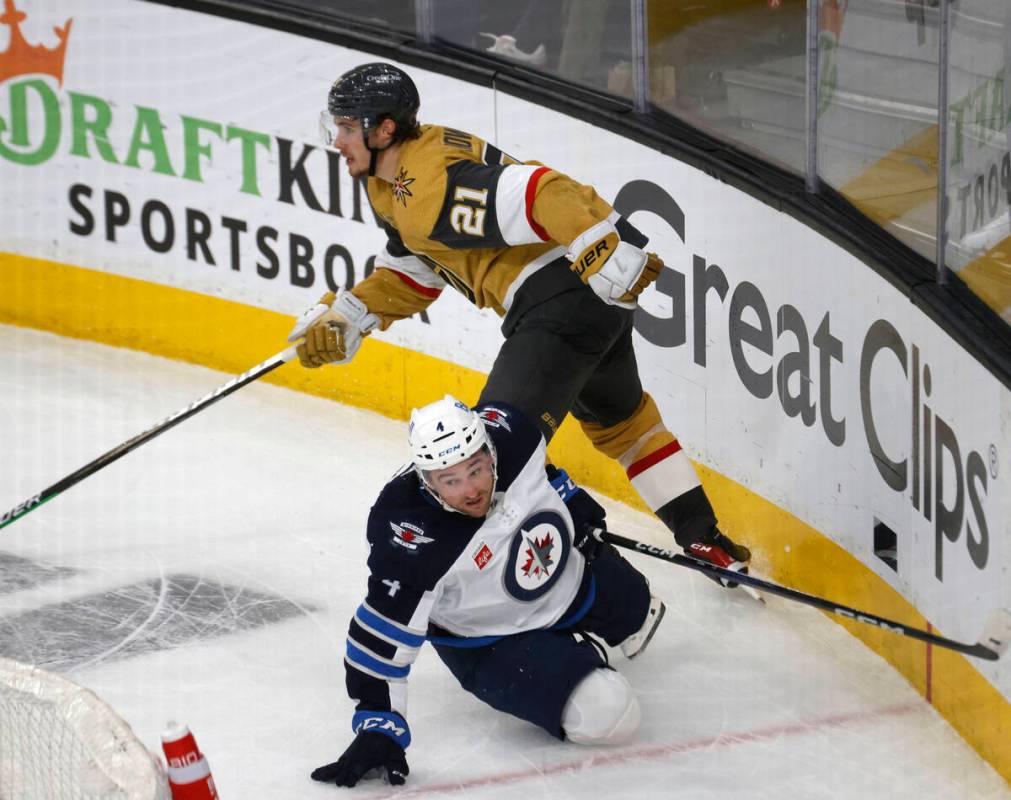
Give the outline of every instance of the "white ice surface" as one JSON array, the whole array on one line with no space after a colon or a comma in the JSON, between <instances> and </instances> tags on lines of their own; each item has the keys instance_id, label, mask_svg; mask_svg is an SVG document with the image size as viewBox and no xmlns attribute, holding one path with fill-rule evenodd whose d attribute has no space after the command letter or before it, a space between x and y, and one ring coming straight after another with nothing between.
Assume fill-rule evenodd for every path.
<instances>
[{"instance_id":1,"label":"white ice surface","mask_svg":"<svg viewBox=\"0 0 1011 800\"><path fill-rule=\"evenodd\" d=\"M35 587L0 594L0 618L180 572L285 599L307 610L276 624L186 643L158 642L146 619L108 620L121 639L67 674L111 702L149 748L158 752L160 731L170 718L188 723L208 758L222 798L321 798L353 795L308 779L312 768L337 758L350 739L351 704L344 691L342 657L347 621L359 602L366 578L363 528L371 501L405 455L403 423L261 383L250 385L145 445L0 532L0 553L78 571ZM1010 788L899 675L838 626L812 609L770 596L767 608L679 567L632 556L669 608L648 653L633 662L614 660L639 693L644 722L633 742L619 748L589 749L560 742L521 721L499 714L462 691L431 649L425 648L411 674L411 775L399 791L373 780L352 791L356 797L579 798L1009 798ZM0 513L6 510L213 389L231 376L138 353L0 325ZM667 542L659 522L607 501L611 528L642 539ZM116 652L142 636L165 648L126 658ZM63 634L74 647L73 624Z\"/></svg>"}]
</instances>

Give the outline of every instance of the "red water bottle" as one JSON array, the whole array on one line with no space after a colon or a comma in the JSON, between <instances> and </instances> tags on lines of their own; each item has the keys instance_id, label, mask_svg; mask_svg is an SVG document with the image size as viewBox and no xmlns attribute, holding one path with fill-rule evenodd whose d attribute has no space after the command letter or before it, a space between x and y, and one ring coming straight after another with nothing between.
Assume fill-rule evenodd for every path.
<instances>
[{"instance_id":1,"label":"red water bottle","mask_svg":"<svg viewBox=\"0 0 1011 800\"><path fill-rule=\"evenodd\" d=\"M207 760L199 750L192 734L186 726L170 721L162 735L162 746L167 760L169 784L173 800L219 800Z\"/></svg>"}]
</instances>

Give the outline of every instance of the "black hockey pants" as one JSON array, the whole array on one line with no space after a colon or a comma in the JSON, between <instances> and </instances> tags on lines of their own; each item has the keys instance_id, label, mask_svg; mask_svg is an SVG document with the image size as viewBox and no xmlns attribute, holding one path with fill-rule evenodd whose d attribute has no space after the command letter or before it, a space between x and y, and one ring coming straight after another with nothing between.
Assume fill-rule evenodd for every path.
<instances>
[{"instance_id":1,"label":"black hockey pants","mask_svg":"<svg viewBox=\"0 0 1011 800\"><path fill-rule=\"evenodd\" d=\"M578 285L527 309L518 320L506 319L506 339L493 365L479 402L503 401L515 405L536 423L549 441L570 410L577 419L609 427L627 419L637 410L643 395L631 336L633 311L604 303L586 286Z\"/></svg>"}]
</instances>

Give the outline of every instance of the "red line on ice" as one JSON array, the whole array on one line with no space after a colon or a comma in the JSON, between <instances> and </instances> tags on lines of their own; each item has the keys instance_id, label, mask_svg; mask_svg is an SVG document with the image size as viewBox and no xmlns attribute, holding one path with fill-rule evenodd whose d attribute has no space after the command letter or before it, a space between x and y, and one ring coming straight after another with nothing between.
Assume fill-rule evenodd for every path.
<instances>
[{"instance_id":1,"label":"red line on ice","mask_svg":"<svg viewBox=\"0 0 1011 800\"><path fill-rule=\"evenodd\" d=\"M785 723L755 730L736 733L726 733L707 738L600 753L579 761L549 765L539 768L467 778L450 783L432 784L412 789L401 789L390 795L372 795L372 797L419 797L431 794L457 792L496 786L502 786L544 777L604 767L617 766L632 762L653 761L673 755L721 747L763 742L782 737L909 713L924 708L923 703L918 701L878 709L836 714L806 722Z\"/></svg>"}]
</instances>

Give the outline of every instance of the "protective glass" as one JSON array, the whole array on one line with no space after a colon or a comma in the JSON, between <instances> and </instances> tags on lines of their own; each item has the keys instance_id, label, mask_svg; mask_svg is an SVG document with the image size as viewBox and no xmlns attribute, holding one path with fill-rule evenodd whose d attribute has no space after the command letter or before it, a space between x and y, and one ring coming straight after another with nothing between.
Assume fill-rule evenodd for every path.
<instances>
[{"instance_id":1,"label":"protective glass","mask_svg":"<svg viewBox=\"0 0 1011 800\"><path fill-rule=\"evenodd\" d=\"M321 140L324 146L329 147L333 147L338 133L337 126L334 118L327 109L323 109L319 115L319 132Z\"/></svg>"}]
</instances>

